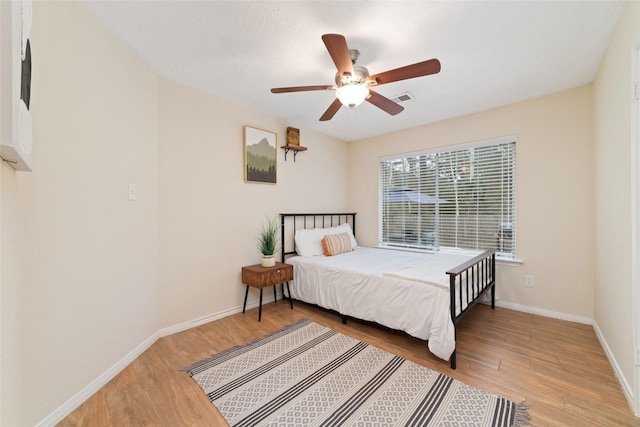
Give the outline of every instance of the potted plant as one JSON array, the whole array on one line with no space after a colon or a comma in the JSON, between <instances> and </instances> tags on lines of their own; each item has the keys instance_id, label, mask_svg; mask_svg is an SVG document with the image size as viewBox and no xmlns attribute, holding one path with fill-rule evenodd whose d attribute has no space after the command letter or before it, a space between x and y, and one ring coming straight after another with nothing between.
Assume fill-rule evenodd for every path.
<instances>
[{"instance_id":1,"label":"potted plant","mask_svg":"<svg viewBox=\"0 0 640 427\"><path fill-rule=\"evenodd\" d=\"M261 265L265 267L271 267L275 265L275 253L278 249L277 235L279 228L277 221L267 217L267 221L263 224L263 228L258 238L258 247L262 255L262 260Z\"/></svg>"}]
</instances>

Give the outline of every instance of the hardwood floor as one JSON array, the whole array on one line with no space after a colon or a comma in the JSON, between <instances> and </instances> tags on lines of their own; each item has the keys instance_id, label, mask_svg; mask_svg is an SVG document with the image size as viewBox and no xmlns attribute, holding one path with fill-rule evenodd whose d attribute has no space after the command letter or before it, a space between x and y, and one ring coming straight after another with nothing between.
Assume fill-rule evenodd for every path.
<instances>
[{"instance_id":1,"label":"hardwood floor","mask_svg":"<svg viewBox=\"0 0 640 427\"><path fill-rule=\"evenodd\" d=\"M474 386L517 402L527 401L530 405L531 424L535 426L640 426L640 419L634 417L591 326L552 319L501 308L492 309L480 304L458 325L458 369L452 371L448 364L427 352L425 342L402 333L352 319L344 326L337 314L295 301L293 310L281 302L263 305L262 321L258 322L256 308L160 339L112 380L61 422L59 426L215 426L227 425L197 384L181 368L233 346L243 344L302 318L307 318L396 354Z\"/></svg>"}]
</instances>

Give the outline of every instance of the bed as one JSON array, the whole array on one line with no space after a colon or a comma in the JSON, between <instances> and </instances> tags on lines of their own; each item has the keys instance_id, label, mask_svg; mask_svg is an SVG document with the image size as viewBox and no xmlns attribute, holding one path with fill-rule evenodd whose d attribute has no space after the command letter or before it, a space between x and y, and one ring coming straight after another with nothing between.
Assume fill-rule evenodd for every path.
<instances>
[{"instance_id":1,"label":"bed","mask_svg":"<svg viewBox=\"0 0 640 427\"><path fill-rule=\"evenodd\" d=\"M281 215L281 247L282 261L294 265L294 278L290 291L291 298L332 310L340 314L345 324L348 317L374 322L389 328L403 331L414 337L425 340L431 353L444 360L450 360L451 369L456 369L455 326L474 305L483 299L490 299L491 307L495 308L495 250L486 250L473 255L417 252L358 246L355 237L355 213L296 213Z\"/></svg>"}]
</instances>

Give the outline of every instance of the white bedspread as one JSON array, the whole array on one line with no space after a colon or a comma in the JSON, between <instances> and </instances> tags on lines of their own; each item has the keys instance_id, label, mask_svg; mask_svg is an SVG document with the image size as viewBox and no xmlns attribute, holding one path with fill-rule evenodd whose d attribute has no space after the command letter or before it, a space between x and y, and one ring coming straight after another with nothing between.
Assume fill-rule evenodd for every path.
<instances>
[{"instance_id":1,"label":"white bedspread","mask_svg":"<svg viewBox=\"0 0 640 427\"><path fill-rule=\"evenodd\" d=\"M292 296L297 299L336 311L342 314L365 320L373 321L388 327L404 331L413 336L428 341L428 350L441 359L448 360L455 349L455 333L449 310L450 299L448 288L430 284L434 277L423 280L418 276L421 263L441 263L443 260L429 261L435 255L374 248L359 247L354 251L330 257L321 256L288 258L287 262L294 265L294 280L291 287ZM447 270L472 257L464 257L440 271L448 285Z\"/></svg>"},{"instance_id":2,"label":"white bedspread","mask_svg":"<svg viewBox=\"0 0 640 427\"><path fill-rule=\"evenodd\" d=\"M383 273L385 276L394 277L402 279L416 281L440 287L445 290L449 290L450 284L450 277L445 273L450 269L459 265L470 259L470 255L442 253L435 253L416 263L403 266L394 269Z\"/></svg>"}]
</instances>

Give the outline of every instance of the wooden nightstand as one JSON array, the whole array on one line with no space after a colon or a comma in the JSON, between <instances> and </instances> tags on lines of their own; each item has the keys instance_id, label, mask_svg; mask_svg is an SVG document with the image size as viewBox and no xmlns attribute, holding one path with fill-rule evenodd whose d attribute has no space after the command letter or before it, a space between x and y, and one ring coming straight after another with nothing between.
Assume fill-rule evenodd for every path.
<instances>
[{"instance_id":1,"label":"wooden nightstand","mask_svg":"<svg viewBox=\"0 0 640 427\"><path fill-rule=\"evenodd\" d=\"M289 285L289 281L293 280L293 266L285 263L276 262L275 266L271 267L264 267L259 264L255 265L242 267L242 283L247 285L244 298L243 313L245 312L249 288L251 286L260 289L259 322L261 320L262 304L263 288L273 285L274 293L274 299L277 303L276 284L283 284L283 300L284 298L284 283L286 283L291 307L293 310L293 307Z\"/></svg>"}]
</instances>

